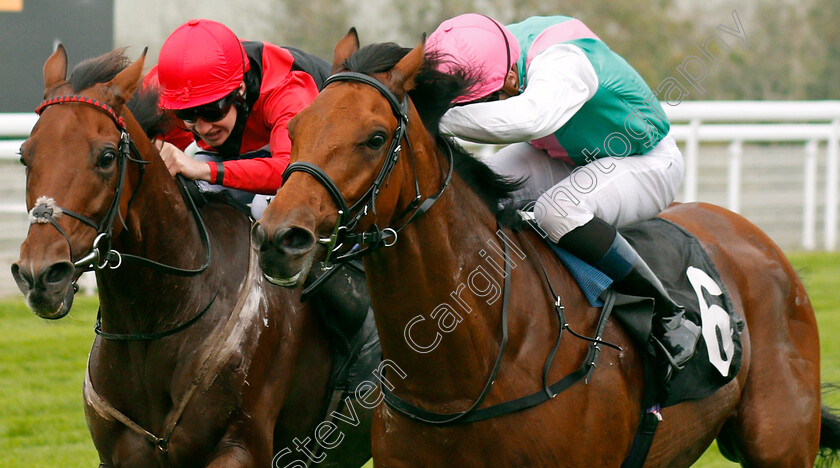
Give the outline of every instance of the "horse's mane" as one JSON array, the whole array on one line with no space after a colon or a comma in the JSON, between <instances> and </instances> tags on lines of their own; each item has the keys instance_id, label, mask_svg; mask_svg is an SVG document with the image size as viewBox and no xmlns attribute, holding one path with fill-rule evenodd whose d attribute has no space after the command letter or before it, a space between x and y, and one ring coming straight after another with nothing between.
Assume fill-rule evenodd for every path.
<instances>
[{"instance_id":1,"label":"horse's mane","mask_svg":"<svg viewBox=\"0 0 840 468\"><path fill-rule=\"evenodd\" d=\"M125 54L125 48L119 48L98 57L86 59L78 64L71 73L69 81L75 94L100 83L105 83L112 80L117 74L129 65L130 61ZM159 92L156 86L140 86L132 98L127 104L128 108L140 124L147 136L153 138L165 134L176 122L166 113L162 112L158 105Z\"/></svg>"},{"instance_id":2,"label":"horse's mane","mask_svg":"<svg viewBox=\"0 0 840 468\"><path fill-rule=\"evenodd\" d=\"M161 137L175 126L176 120L168 113L163 112L158 105L159 99L159 91L157 86L142 86L137 90L132 98L127 104L129 109L143 129L146 134L149 138Z\"/></svg>"},{"instance_id":3,"label":"horse's mane","mask_svg":"<svg viewBox=\"0 0 840 468\"><path fill-rule=\"evenodd\" d=\"M446 74L437 70L437 65L441 59L435 55L427 54L423 65L415 78L415 86L409 93L425 127L439 145L448 144L452 147L455 159L455 172L473 189L495 214L499 215L501 202L510 197L511 193L521 185L522 181L508 178L498 174L476 158L450 137L442 136L439 131L439 121L452 104L453 99L463 94L475 84L474 75L467 70ZM365 46L344 61L342 65L344 70L372 75L378 73L384 73L392 69L411 49L401 47L394 43L379 43Z\"/></svg>"}]
</instances>

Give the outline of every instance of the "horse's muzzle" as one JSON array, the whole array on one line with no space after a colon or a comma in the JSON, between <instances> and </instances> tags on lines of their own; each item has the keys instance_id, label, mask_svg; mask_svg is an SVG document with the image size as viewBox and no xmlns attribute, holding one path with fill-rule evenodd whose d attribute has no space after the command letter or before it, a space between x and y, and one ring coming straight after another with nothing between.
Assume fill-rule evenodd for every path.
<instances>
[{"instance_id":1,"label":"horse's muzzle","mask_svg":"<svg viewBox=\"0 0 840 468\"><path fill-rule=\"evenodd\" d=\"M49 319L58 319L64 317L69 311L72 305L74 292L73 284L75 269L72 263L63 260L36 271L35 267L25 268L18 261L11 266L11 272L19 288L24 295L28 306L32 309L35 314L42 318Z\"/></svg>"},{"instance_id":2,"label":"horse's muzzle","mask_svg":"<svg viewBox=\"0 0 840 468\"><path fill-rule=\"evenodd\" d=\"M285 287L294 287L302 283L311 267L316 249L316 239L314 234L309 230L299 227L290 227L273 230L265 228L261 223L256 223L252 229L251 242L253 248L259 253L259 264L265 276L273 283Z\"/></svg>"}]
</instances>

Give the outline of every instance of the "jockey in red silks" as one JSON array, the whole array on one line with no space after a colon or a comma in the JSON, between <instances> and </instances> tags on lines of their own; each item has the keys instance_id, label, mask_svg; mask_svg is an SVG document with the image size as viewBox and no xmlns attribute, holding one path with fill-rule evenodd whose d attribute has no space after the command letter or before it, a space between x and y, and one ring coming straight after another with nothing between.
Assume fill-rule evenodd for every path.
<instances>
[{"instance_id":1,"label":"jockey in red silks","mask_svg":"<svg viewBox=\"0 0 840 468\"><path fill-rule=\"evenodd\" d=\"M199 151L191 158L177 144L178 131L171 132L159 146L161 155L172 175L179 174L197 181L201 189L210 191L227 190L238 201L251 204L253 218L259 219L268 201L267 195L273 195L282 185L282 175L289 163L291 145L287 128L288 121L312 102L329 73L330 65L322 59L293 48L281 47L265 42L240 41L232 31L221 23L204 19L193 19L176 29L163 44L155 70L160 88L160 107L173 113L193 135Z\"/></svg>"},{"instance_id":2,"label":"jockey in red silks","mask_svg":"<svg viewBox=\"0 0 840 468\"><path fill-rule=\"evenodd\" d=\"M548 239L608 274L619 292L655 298L654 342L669 363L666 376L683 367L696 348L701 328L686 318L682 307L674 302L643 259L615 228L652 218L674 200L683 176L683 158L669 130L670 124L653 92L637 72L578 19L563 16L533 17L507 27L484 15L465 14L443 22L428 38L426 51L444 73L459 73L475 79L475 85L441 118L440 132L480 143L511 143L485 161L500 174L526 180L511 202L517 205L532 201L536 220Z\"/></svg>"},{"instance_id":3,"label":"jockey in red silks","mask_svg":"<svg viewBox=\"0 0 840 468\"><path fill-rule=\"evenodd\" d=\"M162 142L161 155L172 175L179 174L196 181L200 189L208 191L224 190L241 202L250 204L252 217L258 220L269 201L268 196L276 193L283 183L282 176L289 163L291 146L287 125L291 119L313 101L329 74L331 66L324 60L291 47L281 47L265 42L240 41L230 29L218 22L194 19L181 26L171 34L162 47L156 69L160 88L160 107L172 112L194 136L198 151L192 158L171 142ZM350 272L339 272L335 278L328 279L311 295L316 312L331 324L330 336L352 349L348 342L364 331L361 327L372 313L364 278ZM165 139L177 139L177 130L166 135Z\"/></svg>"}]
</instances>

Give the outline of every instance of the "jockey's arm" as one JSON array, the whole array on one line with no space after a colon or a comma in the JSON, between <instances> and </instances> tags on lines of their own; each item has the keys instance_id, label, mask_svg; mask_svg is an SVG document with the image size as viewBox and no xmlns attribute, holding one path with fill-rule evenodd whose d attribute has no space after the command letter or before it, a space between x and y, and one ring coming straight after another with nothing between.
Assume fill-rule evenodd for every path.
<instances>
[{"instance_id":1,"label":"jockey's arm","mask_svg":"<svg viewBox=\"0 0 840 468\"><path fill-rule=\"evenodd\" d=\"M311 76L301 71L291 71L285 78L283 86L262 97L261 110L258 114L252 111L250 119L257 119L255 124L270 129L269 145L271 157L225 161L225 186L259 194L274 195L282 184L282 175L290 161L291 143L288 131L288 123L298 113L308 106L317 96L318 90Z\"/></svg>"},{"instance_id":2,"label":"jockey's arm","mask_svg":"<svg viewBox=\"0 0 840 468\"><path fill-rule=\"evenodd\" d=\"M474 142L495 144L528 141L544 137L561 128L598 90L598 79L594 68L581 49L571 44L558 44L548 48L534 58L527 71L527 83L522 94L498 101L470 104L450 109L443 117L440 124L440 132L458 137Z\"/></svg>"}]
</instances>

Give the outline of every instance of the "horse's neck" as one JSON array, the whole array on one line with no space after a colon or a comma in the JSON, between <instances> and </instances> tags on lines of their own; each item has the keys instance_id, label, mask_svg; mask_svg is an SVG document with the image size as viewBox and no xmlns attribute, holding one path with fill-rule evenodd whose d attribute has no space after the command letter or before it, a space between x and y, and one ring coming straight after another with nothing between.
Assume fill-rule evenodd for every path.
<instances>
[{"instance_id":1,"label":"horse's neck","mask_svg":"<svg viewBox=\"0 0 840 468\"><path fill-rule=\"evenodd\" d=\"M151 162L142 169L133 162L125 161L129 166L129 180L122 198L133 198L127 212L124 206L114 224L120 227L112 245L117 251L147 258L168 265L184 268L196 268L202 264L205 254L196 222L177 185L160 159L145 142L138 142L143 159ZM110 332L126 332L147 331L159 322L177 321L180 317L165 316L174 313L190 314L207 294L194 277L180 277L125 263L117 269L102 271L98 276L104 323L108 324ZM201 276L204 283L210 283L212 266ZM132 119L127 119L132 135L139 131Z\"/></svg>"},{"instance_id":2,"label":"horse's neck","mask_svg":"<svg viewBox=\"0 0 840 468\"><path fill-rule=\"evenodd\" d=\"M175 265L180 261L187 261L202 249L200 234L194 215L182 196L178 183L169 175L162 163L158 160L147 166L140 182L135 198L125 214L126 225L124 230L115 241L122 244L124 248L158 256L154 260ZM188 267L182 263L181 267Z\"/></svg>"},{"instance_id":3,"label":"horse's neck","mask_svg":"<svg viewBox=\"0 0 840 468\"><path fill-rule=\"evenodd\" d=\"M402 231L395 246L379 251L365 261L374 309L383 312L376 315L384 357L394 359L408 376L404 383L409 392L423 393L428 389L416 387L424 382L437 382L435 394L444 400L464 395L465 388L450 388L443 384L449 380L459 381L467 371L471 376L486 375L498 350L501 309L504 279L486 260L492 258L504 270L504 242L497 236L494 216L481 200L456 176L441 198L430 211ZM496 288L482 297L475 293L476 288ZM484 385L479 379L471 379L470 385ZM466 392L474 392L471 386Z\"/></svg>"}]
</instances>

